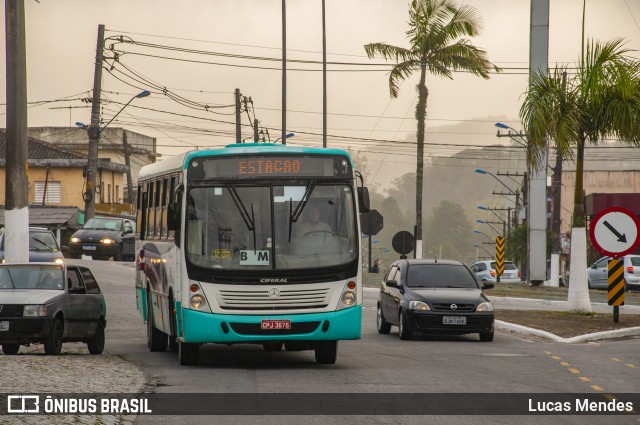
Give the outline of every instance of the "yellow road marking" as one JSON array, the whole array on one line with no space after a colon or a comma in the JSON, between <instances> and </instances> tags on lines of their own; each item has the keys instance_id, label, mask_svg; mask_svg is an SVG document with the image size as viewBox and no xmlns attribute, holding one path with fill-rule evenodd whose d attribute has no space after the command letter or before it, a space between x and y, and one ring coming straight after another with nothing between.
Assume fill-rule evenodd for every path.
<instances>
[{"instance_id":1,"label":"yellow road marking","mask_svg":"<svg viewBox=\"0 0 640 425\"><path fill-rule=\"evenodd\" d=\"M621 360L617 358L612 358L610 359L616 362L621 362Z\"/></svg>"},{"instance_id":2,"label":"yellow road marking","mask_svg":"<svg viewBox=\"0 0 640 425\"><path fill-rule=\"evenodd\" d=\"M609 400L612 401L616 399L616 396L612 394L605 394L604 397Z\"/></svg>"},{"instance_id":3,"label":"yellow road marking","mask_svg":"<svg viewBox=\"0 0 640 425\"><path fill-rule=\"evenodd\" d=\"M571 364L568 362L560 362L560 365L564 366L568 366Z\"/></svg>"},{"instance_id":4,"label":"yellow road marking","mask_svg":"<svg viewBox=\"0 0 640 425\"><path fill-rule=\"evenodd\" d=\"M570 368L569 371L574 374L579 374L580 372L579 370L574 368Z\"/></svg>"},{"instance_id":5,"label":"yellow road marking","mask_svg":"<svg viewBox=\"0 0 640 425\"><path fill-rule=\"evenodd\" d=\"M627 366L631 368L636 368L638 367L632 364L624 364Z\"/></svg>"},{"instance_id":6,"label":"yellow road marking","mask_svg":"<svg viewBox=\"0 0 640 425\"><path fill-rule=\"evenodd\" d=\"M604 391L600 386L596 385L591 385L591 388L597 391Z\"/></svg>"},{"instance_id":7,"label":"yellow road marking","mask_svg":"<svg viewBox=\"0 0 640 425\"><path fill-rule=\"evenodd\" d=\"M552 359L556 360L560 360L562 358L559 356L551 356Z\"/></svg>"},{"instance_id":8,"label":"yellow road marking","mask_svg":"<svg viewBox=\"0 0 640 425\"><path fill-rule=\"evenodd\" d=\"M549 355L554 354L552 352L548 351L544 351L545 354Z\"/></svg>"},{"instance_id":9,"label":"yellow road marking","mask_svg":"<svg viewBox=\"0 0 640 425\"><path fill-rule=\"evenodd\" d=\"M581 380L585 382L591 382L591 380L589 378L585 377L580 377Z\"/></svg>"}]
</instances>

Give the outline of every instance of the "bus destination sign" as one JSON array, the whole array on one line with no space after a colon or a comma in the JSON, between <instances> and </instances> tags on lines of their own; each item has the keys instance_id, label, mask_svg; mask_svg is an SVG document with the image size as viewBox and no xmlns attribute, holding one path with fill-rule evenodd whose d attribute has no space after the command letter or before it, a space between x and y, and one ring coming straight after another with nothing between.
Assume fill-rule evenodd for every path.
<instances>
[{"instance_id":1,"label":"bus destination sign","mask_svg":"<svg viewBox=\"0 0 640 425\"><path fill-rule=\"evenodd\" d=\"M191 161L189 168L190 179L200 180L236 178L300 177L336 177L340 178L353 176L349 160L345 157L337 156L293 156L289 155L269 156L259 156L217 157L195 158Z\"/></svg>"}]
</instances>

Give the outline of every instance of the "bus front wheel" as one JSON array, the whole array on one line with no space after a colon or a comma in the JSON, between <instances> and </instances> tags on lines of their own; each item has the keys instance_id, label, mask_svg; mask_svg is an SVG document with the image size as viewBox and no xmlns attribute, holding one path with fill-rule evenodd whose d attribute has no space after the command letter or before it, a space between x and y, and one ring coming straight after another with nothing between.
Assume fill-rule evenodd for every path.
<instances>
[{"instance_id":1,"label":"bus front wheel","mask_svg":"<svg viewBox=\"0 0 640 425\"><path fill-rule=\"evenodd\" d=\"M337 351L338 341L322 341L315 349L315 356L317 364L335 364L337 357Z\"/></svg>"},{"instance_id":2,"label":"bus front wheel","mask_svg":"<svg viewBox=\"0 0 640 425\"><path fill-rule=\"evenodd\" d=\"M185 366L193 365L197 365L199 356L199 344L187 343L179 341L178 346L178 354L180 365L187 365Z\"/></svg>"}]
</instances>

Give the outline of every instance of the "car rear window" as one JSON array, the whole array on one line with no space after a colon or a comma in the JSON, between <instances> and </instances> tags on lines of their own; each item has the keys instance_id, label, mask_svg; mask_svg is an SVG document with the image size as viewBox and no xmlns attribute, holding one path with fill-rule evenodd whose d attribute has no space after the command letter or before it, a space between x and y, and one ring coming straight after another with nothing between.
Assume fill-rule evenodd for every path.
<instances>
[{"instance_id":1,"label":"car rear window","mask_svg":"<svg viewBox=\"0 0 640 425\"><path fill-rule=\"evenodd\" d=\"M504 265L504 270L517 270L517 268L514 263L510 262L505 262ZM496 263L494 262L491 263L491 268L495 270L496 268Z\"/></svg>"},{"instance_id":2,"label":"car rear window","mask_svg":"<svg viewBox=\"0 0 640 425\"><path fill-rule=\"evenodd\" d=\"M466 267L461 265L449 264L415 264L408 267L407 285L409 287L446 288L478 288L476 280Z\"/></svg>"},{"instance_id":3,"label":"car rear window","mask_svg":"<svg viewBox=\"0 0 640 425\"><path fill-rule=\"evenodd\" d=\"M630 257L629 260L630 258L631 265L636 266L640 266L640 257Z\"/></svg>"}]
</instances>

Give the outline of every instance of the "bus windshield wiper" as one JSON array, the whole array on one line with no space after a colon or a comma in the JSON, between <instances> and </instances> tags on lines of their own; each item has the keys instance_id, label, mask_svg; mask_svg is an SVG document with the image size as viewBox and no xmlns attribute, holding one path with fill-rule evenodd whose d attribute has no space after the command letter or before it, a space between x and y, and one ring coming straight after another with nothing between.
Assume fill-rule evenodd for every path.
<instances>
[{"instance_id":1,"label":"bus windshield wiper","mask_svg":"<svg viewBox=\"0 0 640 425\"><path fill-rule=\"evenodd\" d=\"M315 188L316 184L316 180L311 180L307 186L304 194L299 204L297 205L294 211L292 205L293 203L290 197L290 210L289 233L289 242L291 241L292 227L293 223L297 221L300 217L304 208L308 202L312 192Z\"/></svg>"},{"instance_id":2,"label":"bus windshield wiper","mask_svg":"<svg viewBox=\"0 0 640 425\"><path fill-rule=\"evenodd\" d=\"M256 238L255 219L254 214L253 203L251 203L251 212L250 216L235 187L231 182L225 185L229 190L233 201L249 231L252 231L253 234L254 252L256 251L257 242Z\"/></svg>"}]
</instances>

